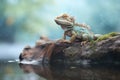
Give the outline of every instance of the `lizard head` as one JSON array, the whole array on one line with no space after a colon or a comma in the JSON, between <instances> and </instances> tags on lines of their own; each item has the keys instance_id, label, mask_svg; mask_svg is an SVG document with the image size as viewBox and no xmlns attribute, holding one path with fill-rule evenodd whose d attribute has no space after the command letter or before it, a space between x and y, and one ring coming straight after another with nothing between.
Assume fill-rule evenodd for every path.
<instances>
[{"instance_id":1,"label":"lizard head","mask_svg":"<svg viewBox=\"0 0 120 80\"><path fill-rule=\"evenodd\" d=\"M59 16L58 16L54 19L57 24L63 26L73 26L75 20L73 19L75 18L67 14L63 14Z\"/></svg>"}]
</instances>

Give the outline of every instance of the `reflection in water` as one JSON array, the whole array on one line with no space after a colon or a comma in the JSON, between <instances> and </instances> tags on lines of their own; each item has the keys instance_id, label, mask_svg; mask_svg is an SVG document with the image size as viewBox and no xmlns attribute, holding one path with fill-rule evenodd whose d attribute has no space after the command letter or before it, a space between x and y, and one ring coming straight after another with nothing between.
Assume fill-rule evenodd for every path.
<instances>
[{"instance_id":1,"label":"reflection in water","mask_svg":"<svg viewBox=\"0 0 120 80\"><path fill-rule=\"evenodd\" d=\"M37 65L19 64L15 61L10 61L11 60L7 61L0 61L0 80L120 80L120 66L110 66L112 65L106 66L97 66L99 65L92 66L86 65L88 66L72 65L58 64L50 65L52 66L48 65L41 65L43 64Z\"/></svg>"},{"instance_id":2,"label":"reflection in water","mask_svg":"<svg viewBox=\"0 0 120 80\"><path fill-rule=\"evenodd\" d=\"M40 65L26 65L20 64L20 66L23 70L25 73L29 73L33 72L42 77L43 77L48 80L120 80L120 72L119 68L115 67L117 68L114 67L106 66L107 67L103 66L91 66L93 67L87 66L68 66L64 65L60 66L56 66Z\"/></svg>"},{"instance_id":3,"label":"reflection in water","mask_svg":"<svg viewBox=\"0 0 120 80\"><path fill-rule=\"evenodd\" d=\"M23 72L19 66L17 61L15 60L0 60L0 80L47 80L45 79L33 72L25 73Z\"/></svg>"}]
</instances>

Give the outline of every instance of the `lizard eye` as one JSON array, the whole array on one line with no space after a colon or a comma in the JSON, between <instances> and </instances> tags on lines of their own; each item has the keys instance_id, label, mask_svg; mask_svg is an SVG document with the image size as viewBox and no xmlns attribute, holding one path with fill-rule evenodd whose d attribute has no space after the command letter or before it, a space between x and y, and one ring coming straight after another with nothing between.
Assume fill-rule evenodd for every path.
<instances>
[{"instance_id":1,"label":"lizard eye","mask_svg":"<svg viewBox=\"0 0 120 80\"><path fill-rule=\"evenodd\" d=\"M65 18L69 17L69 15L67 14L63 14L62 17Z\"/></svg>"}]
</instances>

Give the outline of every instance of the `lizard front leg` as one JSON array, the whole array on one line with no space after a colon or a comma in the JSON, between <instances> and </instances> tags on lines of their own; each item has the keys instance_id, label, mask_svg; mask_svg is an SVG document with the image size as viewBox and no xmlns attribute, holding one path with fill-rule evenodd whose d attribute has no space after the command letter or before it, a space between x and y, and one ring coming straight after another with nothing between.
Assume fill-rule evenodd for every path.
<instances>
[{"instance_id":1,"label":"lizard front leg","mask_svg":"<svg viewBox=\"0 0 120 80\"><path fill-rule=\"evenodd\" d=\"M66 31L65 30L62 40L63 38L63 42L71 43L71 41L70 40L66 40L66 37L68 32Z\"/></svg>"},{"instance_id":2,"label":"lizard front leg","mask_svg":"<svg viewBox=\"0 0 120 80\"><path fill-rule=\"evenodd\" d=\"M72 37L71 35L70 42L71 42L75 41L77 34L78 33L72 32Z\"/></svg>"},{"instance_id":3,"label":"lizard front leg","mask_svg":"<svg viewBox=\"0 0 120 80\"><path fill-rule=\"evenodd\" d=\"M66 30L63 35L62 39L58 40L58 42L66 42L70 43L70 41L66 40L66 34L67 36L66 32L67 34Z\"/></svg>"},{"instance_id":4,"label":"lizard front leg","mask_svg":"<svg viewBox=\"0 0 120 80\"><path fill-rule=\"evenodd\" d=\"M63 38L61 39L66 40L66 30L63 35Z\"/></svg>"}]
</instances>

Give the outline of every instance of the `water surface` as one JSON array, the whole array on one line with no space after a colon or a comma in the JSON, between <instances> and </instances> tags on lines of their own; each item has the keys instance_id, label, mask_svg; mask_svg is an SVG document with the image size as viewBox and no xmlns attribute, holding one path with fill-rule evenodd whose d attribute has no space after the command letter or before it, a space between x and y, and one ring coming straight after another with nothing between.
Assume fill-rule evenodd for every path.
<instances>
[{"instance_id":1,"label":"water surface","mask_svg":"<svg viewBox=\"0 0 120 80\"><path fill-rule=\"evenodd\" d=\"M13 60L1 60L0 63L0 80L120 80L120 70L119 66L113 66L109 65L105 66L101 65L100 67L100 65L96 65L92 66L88 65L80 66L82 65L71 65L59 64L55 64L51 66L46 64L42 65L43 64L37 65L23 64L19 64L17 61Z\"/></svg>"}]
</instances>

